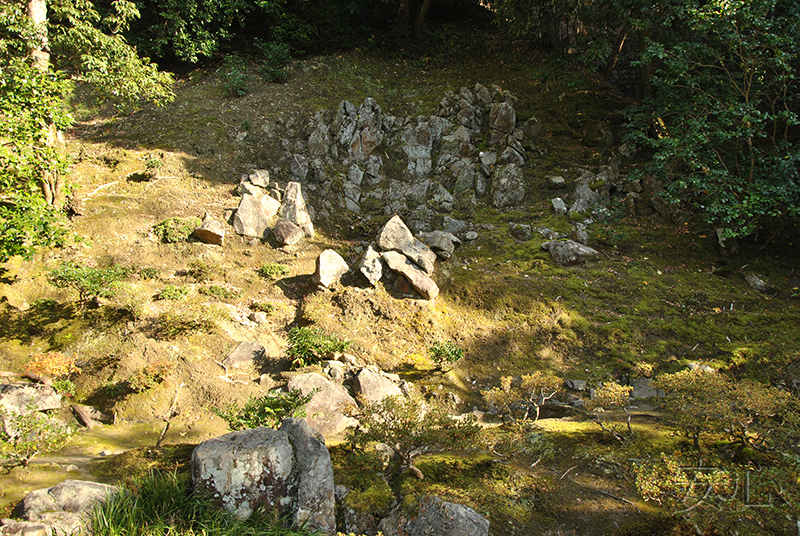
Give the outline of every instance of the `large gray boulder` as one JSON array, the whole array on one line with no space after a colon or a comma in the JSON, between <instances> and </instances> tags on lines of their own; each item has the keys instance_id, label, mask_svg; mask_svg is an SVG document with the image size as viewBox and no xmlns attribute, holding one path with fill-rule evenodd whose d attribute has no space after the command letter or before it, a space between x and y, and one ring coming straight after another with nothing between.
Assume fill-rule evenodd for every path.
<instances>
[{"instance_id":1,"label":"large gray boulder","mask_svg":"<svg viewBox=\"0 0 800 536\"><path fill-rule=\"evenodd\" d=\"M278 201L262 192L254 189L252 193L245 193L242 197L238 207L234 216L233 224L235 232L241 236L252 237L263 239L266 233L275 220L280 204Z\"/></svg>"},{"instance_id":2,"label":"large gray boulder","mask_svg":"<svg viewBox=\"0 0 800 536\"><path fill-rule=\"evenodd\" d=\"M314 237L315 235L313 224L303 196L301 184L297 182L288 182L280 207L279 213L280 217L288 220L295 224L302 229L307 237Z\"/></svg>"},{"instance_id":3,"label":"large gray boulder","mask_svg":"<svg viewBox=\"0 0 800 536\"><path fill-rule=\"evenodd\" d=\"M380 522L378 529L385 536L489 536L489 521L470 508L443 500L437 497L429 495L420 500L418 512L411 516L404 515L399 507Z\"/></svg>"},{"instance_id":4,"label":"large gray boulder","mask_svg":"<svg viewBox=\"0 0 800 536\"><path fill-rule=\"evenodd\" d=\"M12 412L19 414L25 414L31 411L42 411L58 409L61 407L61 403L62 397L52 387L45 385L36 385L28 384L14 383L0 385L0 408Z\"/></svg>"},{"instance_id":5,"label":"large gray boulder","mask_svg":"<svg viewBox=\"0 0 800 536\"><path fill-rule=\"evenodd\" d=\"M282 245L289 245L289 246L297 244L305 235L304 231L298 226L289 220L280 218L273 229L273 233L277 242Z\"/></svg>"},{"instance_id":6,"label":"large gray boulder","mask_svg":"<svg viewBox=\"0 0 800 536\"><path fill-rule=\"evenodd\" d=\"M513 132L516 121L516 115L513 106L508 102L493 103L490 111L489 126L491 131L490 136L490 145L496 145L501 143L507 136Z\"/></svg>"},{"instance_id":7,"label":"large gray boulder","mask_svg":"<svg viewBox=\"0 0 800 536\"><path fill-rule=\"evenodd\" d=\"M421 269L404 255L395 251L387 251L382 254L382 258L386 263L390 269L404 276L414 288L425 298L429 300L434 300L438 295L439 289L435 282Z\"/></svg>"},{"instance_id":8,"label":"large gray boulder","mask_svg":"<svg viewBox=\"0 0 800 536\"><path fill-rule=\"evenodd\" d=\"M309 529L328 534L335 534L333 471L327 448L303 419L287 419L278 430L263 427L230 433L201 443L193 452L191 462L193 485L196 492L208 494L238 519L246 519L259 507L288 518L296 525L304 525Z\"/></svg>"},{"instance_id":9,"label":"large gray boulder","mask_svg":"<svg viewBox=\"0 0 800 536\"><path fill-rule=\"evenodd\" d=\"M461 240L452 233L443 231L432 231L427 233L421 233L420 236L423 241L440 257L445 260L450 258L455 249L455 247L461 245Z\"/></svg>"},{"instance_id":10,"label":"large gray boulder","mask_svg":"<svg viewBox=\"0 0 800 536\"><path fill-rule=\"evenodd\" d=\"M348 272L349 267L345 260L335 251L331 249L327 249L322 252L317 259L315 272L312 278L315 283L327 288L332 286L338 283L343 275Z\"/></svg>"},{"instance_id":11,"label":"large gray boulder","mask_svg":"<svg viewBox=\"0 0 800 536\"><path fill-rule=\"evenodd\" d=\"M386 224L381 230L378 236L377 243L379 248L386 252L391 251L399 252L415 263L429 274L433 273L435 265L436 255L430 248L420 241L416 239L408 228L399 216L395 214Z\"/></svg>"},{"instance_id":12,"label":"large gray boulder","mask_svg":"<svg viewBox=\"0 0 800 536\"><path fill-rule=\"evenodd\" d=\"M108 500L116 490L115 486L91 482L68 479L50 488L40 489L28 493L17 508L21 517L30 523L41 524L46 528L44 534L81 534L89 529L91 513L96 503ZM36 534L36 528L26 524L18 534ZM9 527L6 531L0 526L0 534L14 534Z\"/></svg>"},{"instance_id":13,"label":"large gray boulder","mask_svg":"<svg viewBox=\"0 0 800 536\"><path fill-rule=\"evenodd\" d=\"M225 360L224 365L229 368L241 368L250 366L259 361L263 361L266 357L266 350L264 346L256 342L240 342L237 346Z\"/></svg>"},{"instance_id":14,"label":"large gray boulder","mask_svg":"<svg viewBox=\"0 0 800 536\"><path fill-rule=\"evenodd\" d=\"M594 260L600 253L592 248L571 240L555 240L553 241L542 243L542 248L549 251L554 261L560 265L566 266L578 264L588 260Z\"/></svg>"},{"instance_id":15,"label":"large gray boulder","mask_svg":"<svg viewBox=\"0 0 800 536\"><path fill-rule=\"evenodd\" d=\"M291 377L287 384L289 390L299 389L304 396L314 392L313 396L305 408L308 422L313 429L327 437L339 435L347 428L357 424L356 419L346 416L346 412L357 407L355 401L343 386L333 382L315 372L296 375Z\"/></svg>"},{"instance_id":16,"label":"large gray boulder","mask_svg":"<svg viewBox=\"0 0 800 536\"><path fill-rule=\"evenodd\" d=\"M397 396L402 397L403 393L397 385L385 376L367 368L364 368L355 376L353 384L353 390L356 396L364 403L372 403L379 402L389 396Z\"/></svg>"},{"instance_id":17,"label":"large gray boulder","mask_svg":"<svg viewBox=\"0 0 800 536\"><path fill-rule=\"evenodd\" d=\"M526 191L522 172L516 164L509 164L499 167L493 176L492 181L492 188L491 192L492 206L496 208L504 208L520 204L525 199Z\"/></svg>"}]
</instances>

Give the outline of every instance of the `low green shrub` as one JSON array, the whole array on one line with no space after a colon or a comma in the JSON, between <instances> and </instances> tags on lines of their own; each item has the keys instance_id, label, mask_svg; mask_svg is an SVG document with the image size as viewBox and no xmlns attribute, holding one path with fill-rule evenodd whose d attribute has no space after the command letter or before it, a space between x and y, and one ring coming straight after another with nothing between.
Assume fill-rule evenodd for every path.
<instances>
[{"instance_id":1,"label":"low green shrub","mask_svg":"<svg viewBox=\"0 0 800 536\"><path fill-rule=\"evenodd\" d=\"M249 93L248 85L249 81L248 66L246 60L242 57L236 54L232 54L225 57L219 71L220 75L221 83L224 95L232 98L241 97Z\"/></svg>"},{"instance_id":2,"label":"low green shrub","mask_svg":"<svg viewBox=\"0 0 800 536\"><path fill-rule=\"evenodd\" d=\"M464 357L464 352L453 342L448 340L446 341L435 341L428 349L428 353L430 357L439 369L445 369L450 367L457 361Z\"/></svg>"},{"instance_id":3,"label":"low green shrub","mask_svg":"<svg viewBox=\"0 0 800 536\"><path fill-rule=\"evenodd\" d=\"M323 361L330 353L342 352L349 348L351 341L345 341L334 336L322 334L319 330L309 327L292 327L288 333L289 346L286 352L287 357L291 360L291 365L294 370Z\"/></svg>"},{"instance_id":4,"label":"low green shrub","mask_svg":"<svg viewBox=\"0 0 800 536\"><path fill-rule=\"evenodd\" d=\"M311 399L316 391L304 396L300 390L296 389L286 393L277 393L255 398L251 396L242 408L235 402L230 403L222 408L212 408L213 412L227 422L232 431L250 429L264 426L275 428L286 418L299 417L305 417L305 406Z\"/></svg>"},{"instance_id":5,"label":"low green shrub","mask_svg":"<svg viewBox=\"0 0 800 536\"><path fill-rule=\"evenodd\" d=\"M158 361L149 365L134 372L127 381L129 389L135 392L141 392L152 388L164 382L170 374L174 371L175 367L174 363L167 361Z\"/></svg>"},{"instance_id":6,"label":"low green shrub","mask_svg":"<svg viewBox=\"0 0 800 536\"><path fill-rule=\"evenodd\" d=\"M258 268L257 271L258 275L266 279L277 279L285 276L289 274L289 267L285 265L278 263L267 263Z\"/></svg>"},{"instance_id":7,"label":"low green shrub","mask_svg":"<svg viewBox=\"0 0 800 536\"><path fill-rule=\"evenodd\" d=\"M0 456L4 457L26 467L35 456L58 450L66 444L75 432L75 427L60 422L49 415L41 412L31 402L24 413L19 413L7 410L0 405L0 451Z\"/></svg>"},{"instance_id":8,"label":"low green shrub","mask_svg":"<svg viewBox=\"0 0 800 536\"><path fill-rule=\"evenodd\" d=\"M201 259L190 262L187 272L188 275L198 282L204 282L213 279L220 271L219 265L207 262Z\"/></svg>"},{"instance_id":9,"label":"low green shrub","mask_svg":"<svg viewBox=\"0 0 800 536\"><path fill-rule=\"evenodd\" d=\"M289 45L285 43L278 43L272 42L268 43L256 41L256 45L263 55L264 60L259 70L263 78L270 83L285 83L288 79L288 72L287 67L292 63L292 58Z\"/></svg>"},{"instance_id":10,"label":"low green shrub","mask_svg":"<svg viewBox=\"0 0 800 536\"><path fill-rule=\"evenodd\" d=\"M267 313L271 313L275 311L275 304L268 302L254 302L250 304L250 309L254 311Z\"/></svg>"},{"instance_id":11,"label":"low green shrub","mask_svg":"<svg viewBox=\"0 0 800 536\"><path fill-rule=\"evenodd\" d=\"M201 225L202 221L196 217L186 217L188 218L173 217L159 223L153 227L153 233L166 243L174 243L186 241L193 232Z\"/></svg>"},{"instance_id":12,"label":"low green shrub","mask_svg":"<svg viewBox=\"0 0 800 536\"><path fill-rule=\"evenodd\" d=\"M221 299L233 299L237 298L241 295L240 291L220 285L209 285L198 288L198 292L206 296Z\"/></svg>"},{"instance_id":13,"label":"low green shrub","mask_svg":"<svg viewBox=\"0 0 800 536\"><path fill-rule=\"evenodd\" d=\"M190 288L186 286L179 286L168 284L160 291L157 297L158 300L164 300L175 301L184 300L187 296L189 294Z\"/></svg>"},{"instance_id":14,"label":"low green shrub","mask_svg":"<svg viewBox=\"0 0 800 536\"><path fill-rule=\"evenodd\" d=\"M152 267L144 267L139 270L139 275L141 279L146 280L152 280L159 279L160 275L160 271L156 268Z\"/></svg>"},{"instance_id":15,"label":"low green shrub","mask_svg":"<svg viewBox=\"0 0 800 536\"><path fill-rule=\"evenodd\" d=\"M64 262L57 268L50 270L47 275L48 281L57 288L70 288L78 292L82 307L92 299L102 297L109 297L114 296L116 283L128 277L130 269L117 265L106 268L97 268L82 266L68 262Z\"/></svg>"}]
</instances>

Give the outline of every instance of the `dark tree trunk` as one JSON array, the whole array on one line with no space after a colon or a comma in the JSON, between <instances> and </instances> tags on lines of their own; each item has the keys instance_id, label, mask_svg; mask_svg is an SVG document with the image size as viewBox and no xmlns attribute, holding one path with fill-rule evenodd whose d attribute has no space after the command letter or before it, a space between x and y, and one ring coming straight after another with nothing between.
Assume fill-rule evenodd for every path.
<instances>
[{"instance_id":1,"label":"dark tree trunk","mask_svg":"<svg viewBox=\"0 0 800 536\"><path fill-rule=\"evenodd\" d=\"M415 32L419 32L422 26L427 19L427 15L429 11L431 3L431 0L424 0L420 8L415 24L414 28Z\"/></svg>"}]
</instances>

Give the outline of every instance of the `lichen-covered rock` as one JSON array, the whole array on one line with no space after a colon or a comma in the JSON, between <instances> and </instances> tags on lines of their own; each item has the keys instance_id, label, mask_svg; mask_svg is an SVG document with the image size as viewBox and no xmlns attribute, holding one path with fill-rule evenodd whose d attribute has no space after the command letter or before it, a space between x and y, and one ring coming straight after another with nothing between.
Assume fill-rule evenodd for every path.
<instances>
[{"instance_id":1,"label":"lichen-covered rock","mask_svg":"<svg viewBox=\"0 0 800 536\"><path fill-rule=\"evenodd\" d=\"M353 388L355 395L365 402L369 403L378 402L389 396L402 396L403 394L399 387L387 377L365 367L354 377Z\"/></svg>"},{"instance_id":2,"label":"lichen-covered rock","mask_svg":"<svg viewBox=\"0 0 800 536\"><path fill-rule=\"evenodd\" d=\"M235 232L241 236L252 237L263 239L267 231L273 223L280 207L280 203L268 195L259 191L255 191L252 193L247 193L243 195L235 214L233 224Z\"/></svg>"},{"instance_id":3,"label":"lichen-covered rock","mask_svg":"<svg viewBox=\"0 0 800 536\"><path fill-rule=\"evenodd\" d=\"M391 251L399 252L425 270L428 274L432 274L435 266L436 254L422 242L416 239L408 228L399 216L395 214L386 224L379 233L377 241L378 247L386 252Z\"/></svg>"},{"instance_id":4,"label":"lichen-covered rock","mask_svg":"<svg viewBox=\"0 0 800 536\"><path fill-rule=\"evenodd\" d=\"M496 145L502 142L507 136L513 132L516 121L516 115L513 106L508 102L499 102L493 104L490 111L489 126L491 131L490 136L490 145Z\"/></svg>"},{"instance_id":5,"label":"lichen-covered rock","mask_svg":"<svg viewBox=\"0 0 800 536\"><path fill-rule=\"evenodd\" d=\"M224 363L226 367L242 368L253 364L266 358L266 350L264 346L256 342L240 342L231 354L225 359Z\"/></svg>"},{"instance_id":6,"label":"lichen-covered rock","mask_svg":"<svg viewBox=\"0 0 800 536\"><path fill-rule=\"evenodd\" d=\"M503 208L517 205L524 200L526 193L522 172L516 164L509 164L499 167L493 176L492 181L492 205L496 208Z\"/></svg>"},{"instance_id":7,"label":"lichen-covered rock","mask_svg":"<svg viewBox=\"0 0 800 536\"><path fill-rule=\"evenodd\" d=\"M449 259L457 246L461 244L461 240L452 233L443 231L433 231L426 233L421 233L420 236L425 243L440 257L443 259Z\"/></svg>"},{"instance_id":8,"label":"lichen-covered rock","mask_svg":"<svg viewBox=\"0 0 800 536\"><path fill-rule=\"evenodd\" d=\"M288 220L295 224L303 230L307 237L315 237L314 227L302 193L302 185L298 182L289 182L286 187L279 210L280 217Z\"/></svg>"},{"instance_id":9,"label":"lichen-covered rock","mask_svg":"<svg viewBox=\"0 0 800 536\"><path fill-rule=\"evenodd\" d=\"M349 271L349 267L345 260L335 251L331 249L327 249L321 253L316 262L316 270L312 278L315 283L326 288L338 283L342 276Z\"/></svg>"},{"instance_id":10,"label":"lichen-covered rock","mask_svg":"<svg viewBox=\"0 0 800 536\"><path fill-rule=\"evenodd\" d=\"M404 255L395 251L387 251L381 254L383 259L386 262L390 269L404 276L409 283L425 298L429 300L434 300L438 295L439 289L435 282L421 269Z\"/></svg>"},{"instance_id":11,"label":"lichen-covered rock","mask_svg":"<svg viewBox=\"0 0 800 536\"><path fill-rule=\"evenodd\" d=\"M380 280L383 274L383 265L379 253L369 246L359 262L358 267L359 271L363 274L372 286L375 286Z\"/></svg>"},{"instance_id":12,"label":"lichen-covered rock","mask_svg":"<svg viewBox=\"0 0 800 536\"><path fill-rule=\"evenodd\" d=\"M590 247L584 245L570 240L556 240L542 243L542 248L549 251L553 259L557 264L565 266L572 265L596 258L599 254L599 252Z\"/></svg>"},{"instance_id":13,"label":"lichen-covered rock","mask_svg":"<svg viewBox=\"0 0 800 536\"><path fill-rule=\"evenodd\" d=\"M385 536L488 536L490 522L470 508L454 503L444 501L437 497L429 495L420 500L418 512L411 516L407 516L402 513L400 508L395 509L389 516L380 521L378 528Z\"/></svg>"},{"instance_id":14,"label":"lichen-covered rock","mask_svg":"<svg viewBox=\"0 0 800 536\"><path fill-rule=\"evenodd\" d=\"M344 414L347 410L356 408L356 403L344 387L327 379L318 373L312 372L294 376L288 381L287 388L290 390L299 389L304 396L314 392L310 401L305 407L308 423L313 429L327 437L338 435L347 428L356 424L356 420Z\"/></svg>"},{"instance_id":15,"label":"lichen-covered rock","mask_svg":"<svg viewBox=\"0 0 800 536\"><path fill-rule=\"evenodd\" d=\"M304 231L298 226L289 220L280 218L273 229L273 233L277 242L282 245L289 245L289 246L297 244L305 235Z\"/></svg>"},{"instance_id":16,"label":"lichen-covered rock","mask_svg":"<svg viewBox=\"0 0 800 536\"><path fill-rule=\"evenodd\" d=\"M200 227L194 230L193 237L207 244L222 245L224 241L226 227L223 223L206 213L203 218Z\"/></svg>"}]
</instances>

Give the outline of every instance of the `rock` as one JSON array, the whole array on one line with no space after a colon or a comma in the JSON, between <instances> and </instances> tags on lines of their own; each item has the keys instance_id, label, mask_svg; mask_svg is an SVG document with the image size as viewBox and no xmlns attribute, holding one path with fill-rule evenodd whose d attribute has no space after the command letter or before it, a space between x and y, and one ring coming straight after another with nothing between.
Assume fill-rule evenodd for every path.
<instances>
[{"instance_id":1,"label":"rock","mask_svg":"<svg viewBox=\"0 0 800 536\"><path fill-rule=\"evenodd\" d=\"M45 385L35 385L27 384L4 384L0 385L0 405L4 410L20 414L28 414L31 410L38 411L46 411L60 408L62 397L52 387Z\"/></svg>"},{"instance_id":2,"label":"rock","mask_svg":"<svg viewBox=\"0 0 800 536\"><path fill-rule=\"evenodd\" d=\"M763 280L754 274L748 274L744 276L745 280L752 289L758 292L768 294L775 294L776 290L773 286Z\"/></svg>"},{"instance_id":3,"label":"rock","mask_svg":"<svg viewBox=\"0 0 800 536\"><path fill-rule=\"evenodd\" d=\"M438 295L439 289L435 282L423 271L402 254L395 251L388 251L381 254L383 259L392 270L404 276L413 287L425 298L429 300L434 300Z\"/></svg>"},{"instance_id":4,"label":"rock","mask_svg":"<svg viewBox=\"0 0 800 536\"><path fill-rule=\"evenodd\" d=\"M348 368L345 364L339 361L331 360L323 362L323 372L329 376L331 380L338 384L342 384L345 378Z\"/></svg>"},{"instance_id":5,"label":"rock","mask_svg":"<svg viewBox=\"0 0 800 536\"><path fill-rule=\"evenodd\" d=\"M470 241L476 240L478 237L478 233L474 231L468 231L465 235L465 240Z\"/></svg>"},{"instance_id":6,"label":"rock","mask_svg":"<svg viewBox=\"0 0 800 536\"><path fill-rule=\"evenodd\" d=\"M587 382L584 380L576 380L568 379L564 381L567 388L576 391L585 391L587 387Z\"/></svg>"},{"instance_id":7,"label":"rock","mask_svg":"<svg viewBox=\"0 0 800 536\"><path fill-rule=\"evenodd\" d=\"M335 520L332 515L334 505L333 486L333 473L327 449L314 435L307 423L300 424L301 419L287 419L278 430L263 427L234 432L203 442L194 449L191 461L194 492L209 495L237 519L245 520L258 508L287 517L297 524L306 522L309 529L322 531L326 534L334 534ZM313 486L318 486L318 494L308 493ZM317 512L310 512L311 507L318 508Z\"/></svg>"},{"instance_id":8,"label":"rock","mask_svg":"<svg viewBox=\"0 0 800 536\"><path fill-rule=\"evenodd\" d=\"M269 170L260 169L258 170L253 170L248 174L243 177L246 181L254 185L266 189L270 183L270 179Z\"/></svg>"},{"instance_id":9,"label":"rock","mask_svg":"<svg viewBox=\"0 0 800 536\"><path fill-rule=\"evenodd\" d=\"M358 423L355 419L345 416L344 411L356 408L355 400L348 394L344 387L329 380L316 372L294 375L287 383L287 390L299 389L304 396L318 389L305 408L309 423L313 429L327 437L336 436L347 428Z\"/></svg>"},{"instance_id":10,"label":"rock","mask_svg":"<svg viewBox=\"0 0 800 536\"><path fill-rule=\"evenodd\" d=\"M446 215L443 218L443 231L456 235L466 231L469 229L469 224L461 220L458 220Z\"/></svg>"},{"instance_id":11,"label":"rock","mask_svg":"<svg viewBox=\"0 0 800 536\"><path fill-rule=\"evenodd\" d=\"M254 364L255 362L262 361L266 358L266 350L264 346L256 342L240 342L232 353L224 360L224 365L229 368L243 368Z\"/></svg>"},{"instance_id":12,"label":"rock","mask_svg":"<svg viewBox=\"0 0 800 536\"><path fill-rule=\"evenodd\" d=\"M0 535L29 536L51 536L53 532L53 528L49 525L46 525L42 523L21 521L17 521L10 519L0 519Z\"/></svg>"},{"instance_id":13,"label":"rock","mask_svg":"<svg viewBox=\"0 0 800 536\"><path fill-rule=\"evenodd\" d=\"M383 265L379 253L369 246L359 262L358 267L359 271L363 274L372 286L376 286L383 274Z\"/></svg>"},{"instance_id":14,"label":"rock","mask_svg":"<svg viewBox=\"0 0 800 536\"><path fill-rule=\"evenodd\" d=\"M717 370L710 366L705 364L695 363L689 363L686 367L690 370L700 370L707 373L716 373Z\"/></svg>"},{"instance_id":15,"label":"rock","mask_svg":"<svg viewBox=\"0 0 800 536\"><path fill-rule=\"evenodd\" d=\"M280 207L279 212L279 216L290 221L302 229L306 236L311 238L315 236L313 224L302 194L302 188L300 182L289 182L286 187Z\"/></svg>"},{"instance_id":16,"label":"rock","mask_svg":"<svg viewBox=\"0 0 800 536\"><path fill-rule=\"evenodd\" d=\"M566 266L577 264L589 260L595 259L600 253L589 247L571 240L558 240L547 242L542 244L542 248L549 251L554 261L559 265Z\"/></svg>"},{"instance_id":17,"label":"rock","mask_svg":"<svg viewBox=\"0 0 800 536\"><path fill-rule=\"evenodd\" d=\"M557 197L553 199L552 198L551 203L556 214L566 214L568 209L564 201L559 197Z\"/></svg>"},{"instance_id":18,"label":"rock","mask_svg":"<svg viewBox=\"0 0 800 536\"><path fill-rule=\"evenodd\" d=\"M588 244L589 240L589 235L585 225L582 223L575 223L573 226L572 238L577 242L584 245Z\"/></svg>"},{"instance_id":19,"label":"rock","mask_svg":"<svg viewBox=\"0 0 800 536\"><path fill-rule=\"evenodd\" d=\"M647 378L637 378L630 383L633 388L630 397L637 399L645 399L655 397L664 397L665 395L664 391L656 389L650 386L651 379Z\"/></svg>"},{"instance_id":20,"label":"rock","mask_svg":"<svg viewBox=\"0 0 800 536\"><path fill-rule=\"evenodd\" d=\"M526 192L522 173L518 166L514 164L507 165L498 167L492 179L492 206L496 208L504 208L519 204L524 200Z\"/></svg>"},{"instance_id":21,"label":"rock","mask_svg":"<svg viewBox=\"0 0 800 536\"><path fill-rule=\"evenodd\" d=\"M529 225L525 224L521 224L511 223L509 233L511 236L517 240L524 241L530 240L533 236L533 228Z\"/></svg>"},{"instance_id":22,"label":"rock","mask_svg":"<svg viewBox=\"0 0 800 536\"><path fill-rule=\"evenodd\" d=\"M300 181L305 180L308 174L309 166L309 162L306 156L300 154L296 154L292 156L289 164L290 172L294 178Z\"/></svg>"},{"instance_id":23,"label":"rock","mask_svg":"<svg viewBox=\"0 0 800 536\"><path fill-rule=\"evenodd\" d=\"M386 224L381 230L378 236L377 241L378 247L386 252L391 251L400 252L423 269L429 274L433 273L435 265L436 255L433 251L420 241L416 239L408 228L399 216L395 214Z\"/></svg>"},{"instance_id":24,"label":"rock","mask_svg":"<svg viewBox=\"0 0 800 536\"><path fill-rule=\"evenodd\" d=\"M353 390L355 394L362 403L371 403L378 402L389 396L403 396L402 392L399 387L388 378L378 373L366 368L364 368L354 377Z\"/></svg>"},{"instance_id":25,"label":"rock","mask_svg":"<svg viewBox=\"0 0 800 536\"><path fill-rule=\"evenodd\" d=\"M461 244L461 240L452 233L441 231L434 231L426 233L421 233L420 237L437 255L443 259L449 259L454 251L455 247Z\"/></svg>"},{"instance_id":26,"label":"rock","mask_svg":"<svg viewBox=\"0 0 800 536\"><path fill-rule=\"evenodd\" d=\"M566 186L566 182L563 176L546 176L545 178L547 182L547 188L555 190L563 188Z\"/></svg>"},{"instance_id":27,"label":"rock","mask_svg":"<svg viewBox=\"0 0 800 536\"><path fill-rule=\"evenodd\" d=\"M321 253L316 262L316 270L312 278L315 283L324 287L328 288L335 284L337 284L343 275L348 272L349 267L344 259L335 251L331 249L327 249Z\"/></svg>"},{"instance_id":28,"label":"rock","mask_svg":"<svg viewBox=\"0 0 800 536\"><path fill-rule=\"evenodd\" d=\"M718 228L715 230L717 238L718 246L721 256L728 257L738 254L738 245L735 238L728 236L729 229L722 228Z\"/></svg>"},{"instance_id":29,"label":"rock","mask_svg":"<svg viewBox=\"0 0 800 536\"><path fill-rule=\"evenodd\" d=\"M281 245L289 245L289 246L297 244L305 235L304 231L298 226L289 220L280 218L273 229L273 233L277 242Z\"/></svg>"},{"instance_id":30,"label":"rock","mask_svg":"<svg viewBox=\"0 0 800 536\"><path fill-rule=\"evenodd\" d=\"M496 145L501 143L514 129L516 118L515 112L513 106L508 102L499 102L492 105L490 112L489 122L490 134L490 145Z\"/></svg>"},{"instance_id":31,"label":"rock","mask_svg":"<svg viewBox=\"0 0 800 536\"><path fill-rule=\"evenodd\" d=\"M381 521L377 529L387 536L489 536L489 521L470 508L443 500L437 497L429 495L420 499L418 511L411 516L405 516L399 506L388 516Z\"/></svg>"},{"instance_id":32,"label":"rock","mask_svg":"<svg viewBox=\"0 0 800 536\"><path fill-rule=\"evenodd\" d=\"M578 179L576 187L572 195L573 203L569 210L570 215L576 213L580 214L589 213L601 199L601 192L591 186L595 186L596 178L594 175L584 170L583 175Z\"/></svg>"},{"instance_id":33,"label":"rock","mask_svg":"<svg viewBox=\"0 0 800 536\"><path fill-rule=\"evenodd\" d=\"M342 509L344 521L344 529L347 534L353 534L370 536L374 536L377 532L377 528L378 524L375 518L372 514L354 509L345 505Z\"/></svg>"},{"instance_id":34,"label":"rock","mask_svg":"<svg viewBox=\"0 0 800 536\"><path fill-rule=\"evenodd\" d=\"M226 227L222 222L214 218L207 213L203 217L201 226L194 230L192 234L193 237L205 243L216 245L223 245Z\"/></svg>"},{"instance_id":35,"label":"rock","mask_svg":"<svg viewBox=\"0 0 800 536\"><path fill-rule=\"evenodd\" d=\"M244 194L241 199L235 214L233 224L235 232L241 236L252 237L263 239L267 231L274 220L280 206L279 202L266 194L259 192L260 193Z\"/></svg>"},{"instance_id":36,"label":"rock","mask_svg":"<svg viewBox=\"0 0 800 536\"><path fill-rule=\"evenodd\" d=\"M97 502L105 502L116 490L116 486L91 482L68 479L52 487L33 491L27 494L18 507L22 517L27 521L46 525L47 534L78 534L88 530L91 522L91 512ZM17 534L29 534L27 531L33 529L30 534L37 534L36 528L29 525L22 528L27 532L22 532ZM0 534L14 534L4 530L0 527Z\"/></svg>"}]
</instances>

